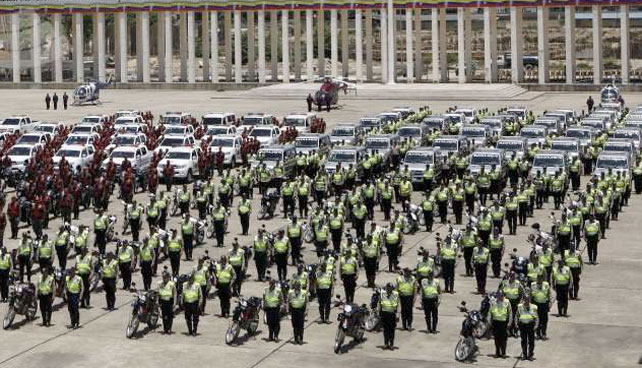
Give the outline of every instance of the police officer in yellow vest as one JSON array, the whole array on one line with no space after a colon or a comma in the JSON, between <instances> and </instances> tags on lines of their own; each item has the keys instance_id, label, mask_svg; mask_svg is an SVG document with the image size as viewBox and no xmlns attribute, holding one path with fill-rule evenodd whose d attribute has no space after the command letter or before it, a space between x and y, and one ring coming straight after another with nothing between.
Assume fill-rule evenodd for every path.
<instances>
[{"instance_id":1,"label":"police officer in yellow vest","mask_svg":"<svg viewBox=\"0 0 642 368\"><path fill-rule=\"evenodd\" d=\"M81 278L75 273L75 268L71 268L68 270L68 274L65 279L65 290L67 294L67 303L70 316L70 321L71 323L70 328L75 329L79 327L79 304L80 298L83 293L83 282Z\"/></svg>"},{"instance_id":2,"label":"police officer in yellow vest","mask_svg":"<svg viewBox=\"0 0 642 368\"><path fill-rule=\"evenodd\" d=\"M91 254L89 254L87 248L84 248L79 255L76 256L75 261L76 274L82 279L83 283L83 292L81 300L81 307L85 308L89 307L90 303L90 286L89 282L93 272L94 264L94 260Z\"/></svg>"},{"instance_id":3,"label":"police officer in yellow vest","mask_svg":"<svg viewBox=\"0 0 642 368\"><path fill-rule=\"evenodd\" d=\"M32 258L32 240L28 232L22 232L22 239L18 247L18 253L19 275L20 281L23 282L24 278L25 270L27 277L27 282L30 282L31 278Z\"/></svg>"},{"instance_id":4,"label":"police officer in yellow vest","mask_svg":"<svg viewBox=\"0 0 642 368\"><path fill-rule=\"evenodd\" d=\"M334 277L333 273L327 269L327 265L325 262L320 264L316 274L317 284L317 294L318 298L320 319L321 323L329 323L329 317Z\"/></svg>"},{"instance_id":5,"label":"police officer in yellow vest","mask_svg":"<svg viewBox=\"0 0 642 368\"><path fill-rule=\"evenodd\" d=\"M477 233L471 224L466 225L466 229L462 235L460 242L463 249L464 260L465 262L466 276L471 277L473 274L473 251L474 249L480 241L478 239Z\"/></svg>"},{"instance_id":6,"label":"police officer in yellow vest","mask_svg":"<svg viewBox=\"0 0 642 368\"><path fill-rule=\"evenodd\" d=\"M130 211L129 216L129 224L131 228L132 236L132 240L136 242L139 241L139 237L141 225L141 218L144 208L139 204L138 204L136 200L133 200L132 205L129 210Z\"/></svg>"},{"instance_id":7,"label":"police officer in yellow vest","mask_svg":"<svg viewBox=\"0 0 642 368\"><path fill-rule=\"evenodd\" d=\"M181 225L181 231L183 243L183 248L186 256L186 260L191 261L192 259L193 246L195 226L194 222L191 219L189 213L184 214L184 219Z\"/></svg>"},{"instance_id":8,"label":"police officer in yellow vest","mask_svg":"<svg viewBox=\"0 0 642 368\"><path fill-rule=\"evenodd\" d=\"M422 306L424 311L427 329L428 332L433 334L437 332L438 316L438 309L441 297L441 289L439 280L433 277L433 272L429 272L425 278L421 279L420 285L422 300Z\"/></svg>"},{"instance_id":9,"label":"police officer in yellow vest","mask_svg":"<svg viewBox=\"0 0 642 368\"><path fill-rule=\"evenodd\" d=\"M58 233L56 236L54 246L55 246L56 254L58 259L59 269L66 269L68 253L69 253L68 245L69 241L69 231L67 230L67 226L63 225L64 226L60 226Z\"/></svg>"},{"instance_id":10,"label":"police officer in yellow vest","mask_svg":"<svg viewBox=\"0 0 642 368\"><path fill-rule=\"evenodd\" d=\"M232 295L231 286L234 282L237 276L232 265L229 264L226 256L221 256L219 262L215 268L215 274L217 290L217 295L219 296L221 309L221 316L228 318L230 311L230 299Z\"/></svg>"},{"instance_id":11,"label":"police officer in yellow vest","mask_svg":"<svg viewBox=\"0 0 642 368\"><path fill-rule=\"evenodd\" d=\"M301 248L302 224L298 221L297 216L292 216L290 221L287 226L287 236L290 241L292 265L296 264L300 261L301 255Z\"/></svg>"},{"instance_id":12,"label":"police officer in yellow vest","mask_svg":"<svg viewBox=\"0 0 642 368\"><path fill-rule=\"evenodd\" d=\"M308 300L308 292L302 288L299 282L294 282L293 289L289 291L288 298L289 307L294 335L294 343L300 345L303 341L304 326L306 309Z\"/></svg>"},{"instance_id":13,"label":"police officer in yellow vest","mask_svg":"<svg viewBox=\"0 0 642 368\"><path fill-rule=\"evenodd\" d=\"M150 194L150 202L147 206L146 210L145 211L147 216L147 220L150 231L151 231L152 227L153 227L157 226L158 222L159 214L159 209L156 202L156 197L154 194Z\"/></svg>"},{"instance_id":14,"label":"police officer in yellow vest","mask_svg":"<svg viewBox=\"0 0 642 368\"><path fill-rule=\"evenodd\" d=\"M556 295L558 310L558 316L567 316L568 303L569 291L571 287L572 281L572 276L570 268L564 264L564 260L558 260L557 266L553 268L553 276L552 274L553 285L556 290Z\"/></svg>"},{"instance_id":15,"label":"police officer in yellow vest","mask_svg":"<svg viewBox=\"0 0 642 368\"><path fill-rule=\"evenodd\" d=\"M287 262L289 254L290 248L290 243L289 239L285 235L284 229L280 229L274 241L274 260L276 264L277 268L277 274L279 281L285 281L287 278Z\"/></svg>"},{"instance_id":16,"label":"police officer in yellow vest","mask_svg":"<svg viewBox=\"0 0 642 368\"><path fill-rule=\"evenodd\" d=\"M337 252L340 250L340 245L344 227L343 214L339 213L339 207L334 207L330 216L329 217L329 222L328 224L331 236L331 242L332 240L334 250Z\"/></svg>"},{"instance_id":17,"label":"police officer in yellow vest","mask_svg":"<svg viewBox=\"0 0 642 368\"><path fill-rule=\"evenodd\" d=\"M520 281L516 279L516 275L512 270L509 274L508 279L501 282L499 288L503 294L510 304L511 312L513 315L516 313L516 309L524 293L524 285L522 285ZM517 330L516 321L512 320L508 325L508 332L512 335L516 335Z\"/></svg>"},{"instance_id":18,"label":"police officer in yellow vest","mask_svg":"<svg viewBox=\"0 0 642 368\"><path fill-rule=\"evenodd\" d=\"M283 300L281 289L277 287L275 279L271 279L269 283L269 287L264 290L263 301L269 332L268 341L274 341L278 342L279 340L278 336L280 331L280 311Z\"/></svg>"},{"instance_id":19,"label":"police officer in yellow vest","mask_svg":"<svg viewBox=\"0 0 642 368\"><path fill-rule=\"evenodd\" d=\"M220 201L219 201L216 206L212 214L213 221L214 225L214 230L216 241L216 247L224 247L225 227L225 222L228 215L226 208L222 205ZM249 220L249 213L248 215L248 222Z\"/></svg>"},{"instance_id":20,"label":"police officer in yellow vest","mask_svg":"<svg viewBox=\"0 0 642 368\"><path fill-rule=\"evenodd\" d=\"M383 328L384 340L384 349L392 350L394 347L394 342L396 323L396 317L399 301L399 295L392 284L388 283L385 289L381 294L379 298L379 303L380 315Z\"/></svg>"},{"instance_id":21,"label":"police officer in yellow vest","mask_svg":"<svg viewBox=\"0 0 642 368\"><path fill-rule=\"evenodd\" d=\"M39 264L41 270L47 268L53 267L53 259L54 243L48 239L48 234L44 233L38 245L37 252L37 256Z\"/></svg>"},{"instance_id":22,"label":"police officer in yellow vest","mask_svg":"<svg viewBox=\"0 0 642 368\"><path fill-rule=\"evenodd\" d=\"M402 326L404 330L412 330L412 320L413 322L412 310L414 303L415 293L417 286L416 280L409 268L403 268L403 274L396 279L396 289L400 297Z\"/></svg>"},{"instance_id":23,"label":"police officer in yellow vest","mask_svg":"<svg viewBox=\"0 0 642 368\"><path fill-rule=\"evenodd\" d=\"M234 238L232 245L232 249L229 250L228 255L228 261L233 268L236 274L236 278L232 286L232 291L235 296L240 296L243 280L244 280L246 264L245 254L245 250L241 248L237 238Z\"/></svg>"},{"instance_id":24,"label":"police officer in yellow vest","mask_svg":"<svg viewBox=\"0 0 642 368\"><path fill-rule=\"evenodd\" d=\"M187 185L184 184L182 188L179 192L179 196L178 198L181 215L186 215L184 214L189 213L189 208L191 200L191 196L188 190Z\"/></svg>"},{"instance_id":25,"label":"police officer in yellow vest","mask_svg":"<svg viewBox=\"0 0 642 368\"><path fill-rule=\"evenodd\" d=\"M8 298L9 284L9 278L10 272L13 268L13 264L12 259L10 254L4 246L0 246L0 302L6 302Z\"/></svg>"},{"instance_id":26,"label":"police officer in yellow vest","mask_svg":"<svg viewBox=\"0 0 642 368\"><path fill-rule=\"evenodd\" d=\"M378 269L381 252L381 240L378 234L371 232L367 236L361 248L363 263L367 280L367 287L375 288L375 283L376 273ZM377 226L373 221L372 225Z\"/></svg>"},{"instance_id":27,"label":"police officer in yellow vest","mask_svg":"<svg viewBox=\"0 0 642 368\"><path fill-rule=\"evenodd\" d=\"M583 265L582 259L580 254L576 252L575 246L571 245L570 249L564 251L563 256L564 261L566 266L568 266L571 272L572 278L572 282L569 291L570 299L574 300L578 299L578 295L580 287L580 276L582 271Z\"/></svg>"},{"instance_id":28,"label":"police officer in yellow vest","mask_svg":"<svg viewBox=\"0 0 642 368\"><path fill-rule=\"evenodd\" d=\"M79 225L78 233L75 237L74 242L74 246L76 254L80 254L82 249L87 247L88 243L89 231L87 227L83 225Z\"/></svg>"},{"instance_id":29,"label":"police officer in yellow vest","mask_svg":"<svg viewBox=\"0 0 642 368\"><path fill-rule=\"evenodd\" d=\"M550 284L545 279L544 275L539 275L536 282L531 283L530 292L532 302L536 304L539 323L538 324L535 332L537 337L546 340L547 338L547 328L550 297Z\"/></svg>"},{"instance_id":30,"label":"police officer in yellow vest","mask_svg":"<svg viewBox=\"0 0 642 368\"><path fill-rule=\"evenodd\" d=\"M385 236L386 250L388 257L388 264L389 272L397 271L398 267L398 260L400 248L401 240L401 233L399 228L391 224L391 227L386 231Z\"/></svg>"},{"instance_id":31,"label":"police officer in yellow vest","mask_svg":"<svg viewBox=\"0 0 642 368\"><path fill-rule=\"evenodd\" d=\"M473 249L473 261L476 280L477 286L477 290L478 294L485 294L485 290L490 251L489 253L488 248L478 245Z\"/></svg>"},{"instance_id":32,"label":"police officer in yellow vest","mask_svg":"<svg viewBox=\"0 0 642 368\"><path fill-rule=\"evenodd\" d=\"M101 261L102 275L102 280L106 298L107 309L111 311L115 308L116 291L116 287L119 269L117 260L112 252L108 252L105 259Z\"/></svg>"},{"instance_id":33,"label":"police officer in yellow vest","mask_svg":"<svg viewBox=\"0 0 642 368\"><path fill-rule=\"evenodd\" d=\"M245 195L242 195L241 201L239 202L238 209L238 213L242 229L242 235L248 235L250 221L249 220L251 213L251 204L249 200Z\"/></svg>"},{"instance_id":34,"label":"police officer in yellow vest","mask_svg":"<svg viewBox=\"0 0 642 368\"><path fill-rule=\"evenodd\" d=\"M590 214L589 217L584 226L584 236L586 240L587 244L588 256L588 263L593 265L597 264L597 251L598 245L601 235L599 222L595 218L593 214Z\"/></svg>"},{"instance_id":35,"label":"police officer in yellow vest","mask_svg":"<svg viewBox=\"0 0 642 368\"><path fill-rule=\"evenodd\" d=\"M106 235L108 224L108 217L104 214L102 209L99 209L96 217L93 223L94 227L95 241L95 246L99 248L99 253L104 256L107 242ZM58 247L58 240L56 244Z\"/></svg>"},{"instance_id":36,"label":"police officer in yellow vest","mask_svg":"<svg viewBox=\"0 0 642 368\"><path fill-rule=\"evenodd\" d=\"M446 293L454 293L455 268L455 264L457 256L457 246L447 238L445 241L438 240L437 244L438 246L438 252L441 258L442 273L444 280Z\"/></svg>"},{"instance_id":37,"label":"police officer in yellow vest","mask_svg":"<svg viewBox=\"0 0 642 368\"><path fill-rule=\"evenodd\" d=\"M254 259L257 272L257 277L258 281L263 281L265 277L266 270L268 266L268 240L264 224L260 230L259 228L258 234L255 238L253 243L253 247Z\"/></svg>"},{"instance_id":38,"label":"police officer in yellow vest","mask_svg":"<svg viewBox=\"0 0 642 368\"><path fill-rule=\"evenodd\" d=\"M495 357L506 357L507 327L512 319L511 306L504 298L504 293L500 291L497 295L497 300L491 304L490 311L491 318L495 343Z\"/></svg>"},{"instance_id":39,"label":"police officer in yellow vest","mask_svg":"<svg viewBox=\"0 0 642 368\"><path fill-rule=\"evenodd\" d=\"M181 302L185 313L185 317L188 329L188 334L192 336L197 336L197 329L199 321L201 300L203 297L200 285L196 282L194 273L192 273L188 281L184 282L182 290L182 298Z\"/></svg>"},{"instance_id":40,"label":"police officer in yellow vest","mask_svg":"<svg viewBox=\"0 0 642 368\"><path fill-rule=\"evenodd\" d=\"M157 291L158 291L163 323L163 333L167 334L171 334L173 320L174 318L174 307L176 302L177 294L175 283L171 279L169 272L165 270L162 277L162 281L159 282Z\"/></svg>"},{"instance_id":41,"label":"police officer in yellow vest","mask_svg":"<svg viewBox=\"0 0 642 368\"><path fill-rule=\"evenodd\" d=\"M131 286L132 272L135 267L135 255L133 249L129 244L127 240L123 240L118 247L118 258L120 274L122 278L123 282L123 290L129 290Z\"/></svg>"},{"instance_id":42,"label":"police officer in yellow vest","mask_svg":"<svg viewBox=\"0 0 642 368\"><path fill-rule=\"evenodd\" d=\"M354 303L354 294L356 287L356 282L358 278L358 261L350 251L349 249L345 249L339 259L340 265L340 276L343 282L345 294L346 294L346 303Z\"/></svg>"},{"instance_id":43,"label":"police officer in yellow vest","mask_svg":"<svg viewBox=\"0 0 642 368\"><path fill-rule=\"evenodd\" d=\"M538 307L530 303L530 296L525 296L522 302L518 305L516 318L518 322L520 330L522 353L522 360L532 360L533 358L535 343L535 330L538 323Z\"/></svg>"},{"instance_id":44,"label":"police officer in yellow vest","mask_svg":"<svg viewBox=\"0 0 642 368\"><path fill-rule=\"evenodd\" d=\"M152 244L150 244L150 239L146 237L140 246L139 251L140 265L141 269L141 273L143 280L144 290L149 291L152 286L152 282L153 270L152 266L155 262L156 255Z\"/></svg>"},{"instance_id":45,"label":"police officer in yellow vest","mask_svg":"<svg viewBox=\"0 0 642 368\"><path fill-rule=\"evenodd\" d=\"M50 325L52 310L52 304L54 292L54 278L50 271L50 267L46 267L41 270L41 275L38 281L37 286L37 291L40 307L42 318L42 325L47 327L51 326Z\"/></svg>"}]
</instances>

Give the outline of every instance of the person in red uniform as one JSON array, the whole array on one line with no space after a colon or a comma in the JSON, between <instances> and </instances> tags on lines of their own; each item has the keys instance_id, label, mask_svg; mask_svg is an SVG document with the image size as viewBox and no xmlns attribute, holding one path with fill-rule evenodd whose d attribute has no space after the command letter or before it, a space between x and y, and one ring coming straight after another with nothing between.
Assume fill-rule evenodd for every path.
<instances>
[{"instance_id":1,"label":"person in red uniform","mask_svg":"<svg viewBox=\"0 0 642 368\"><path fill-rule=\"evenodd\" d=\"M32 226L37 239L40 239L42 235L43 221L45 216L46 208L42 200L38 199L35 204L31 212L32 218Z\"/></svg>"},{"instance_id":2,"label":"person in red uniform","mask_svg":"<svg viewBox=\"0 0 642 368\"><path fill-rule=\"evenodd\" d=\"M19 223L20 220L19 215L19 205L18 198L14 196L11 200L8 206L7 213L9 217L11 232L11 239L17 239Z\"/></svg>"},{"instance_id":3,"label":"person in red uniform","mask_svg":"<svg viewBox=\"0 0 642 368\"><path fill-rule=\"evenodd\" d=\"M222 147L219 147L219 149L216 153L215 156L215 160L216 166L218 173L219 177L223 175L223 172L224 154L222 151Z\"/></svg>"},{"instance_id":4,"label":"person in red uniform","mask_svg":"<svg viewBox=\"0 0 642 368\"><path fill-rule=\"evenodd\" d=\"M74 205L74 199L70 190L65 190L63 194L62 198L60 202L60 208L62 216L64 222L71 223L71 215Z\"/></svg>"},{"instance_id":5,"label":"person in red uniform","mask_svg":"<svg viewBox=\"0 0 642 368\"><path fill-rule=\"evenodd\" d=\"M163 169L163 174L166 186L166 190L170 193L174 174L174 170L172 166L170 165L168 161Z\"/></svg>"},{"instance_id":6,"label":"person in red uniform","mask_svg":"<svg viewBox=\"0 0 642 368\"><path fill-rule=\"evenodd\" d=\"M149 193L156 194L158 186L158 174L156 169L156 165L152 166L150 166L150 167L147 179L148 189Z\"/></svg>"}]
</instances>

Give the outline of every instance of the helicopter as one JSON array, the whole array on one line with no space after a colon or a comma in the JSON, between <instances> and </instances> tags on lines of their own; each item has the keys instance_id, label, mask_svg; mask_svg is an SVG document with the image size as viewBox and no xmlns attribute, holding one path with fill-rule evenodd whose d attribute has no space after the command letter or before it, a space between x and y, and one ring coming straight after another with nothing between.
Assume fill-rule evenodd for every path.
<instances>
[{"instance_id":1,"label":"helicopter","mask_svg":"<svg viewBox=\"0 0 642 368\"><path fill-rule=\"evenodd\" d=\"M86 104L91 104L95 105L101 103L99 95L101 89L105 88L111 84L112 84L112 74L106 82L94 81L90 81L75 88L73 95L74 100L72 105L79 106Z\"/></svg>"}]
</instances>

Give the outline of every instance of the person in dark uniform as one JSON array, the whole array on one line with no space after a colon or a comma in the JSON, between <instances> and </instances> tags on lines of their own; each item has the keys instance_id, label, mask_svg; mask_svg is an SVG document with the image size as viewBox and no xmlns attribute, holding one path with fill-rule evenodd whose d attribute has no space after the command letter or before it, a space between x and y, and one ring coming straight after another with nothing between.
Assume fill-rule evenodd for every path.
<instances>
[{"instance_id":1,"label":"person in dark uniform","mask_svg":"<svg viewBox=\"0 0 642 368\"><path fill-rule=\"evenodd\" d=\"M53 105L54 110L57 110L58 98L57 94L54 92L52 99Z\"/></svg>"},{"instance_id":2,"label":"person in dark uniform","mask_svg":"<svg viewBox=\"0 0 642 368\"><path fill-rule=\"evenodd\" d=\"M592 96L589 96L586 102L588 111L586 112L590 113L592 111L594 104L594 100L593 102Z\"/></svg>"},{"instance_id":3,"label":"person in dark uniform","mask_svg":"<svg viewBox=\"0 0 642 368\"><path fill-rule=\"evenodd\" d=\"M170 273L166 269L163 273L163 278L158 287L158 291L162 315L163 327L163 333L167 334L171 334L172 324L174 317L174 307L177 293L175 283L171 279Z\"/></svg>"},{"instance_id":4,"label":"person in dark uniform","mask_svg":"<svg viewBox=\"0 0 642 368\"><path fill-rule=\"evenodd\" d=\"M63 104L64 110L67 110L68 104L68 100L69 98L65 91L63 94Z\"/></svg>"},{"instance_id":5,"label":"person in dark uniform","mask_svg":"<svg viewBox=\"0 0 642 368\"><path fill-rule=\"evenodd\" d=\"M311 112L313 107L313 102L314 102L313 98L311 94L309 94L306 99L307 104L308 108L308 112Z\"/></svg>"},{"instance_id":6,"label":"person in dark uniform","mask_svg":"<svg viewBox=\"0 0 642 368\"><path fill-rule=\"evenodd\" d=\"M280 330L280 310L283 299L280 288L276 288L276 280L271 279L268 288L266 288L263 297L263 303L265 310L269 332L268 341L279 341L278 337Z\"/></svg>"},{"instance_id":7,"label":"person in dark uniform","mask_svg":"<svg viewBox=\"0 0 642 368\"><path fill-rule=\"evenodd\" d=\"M51 99L50 95L47 92L45 99L46 109L48 110L50 109Z\"/></svg>"},{"instance_id":8,"label":"person in dark uniform","mask_svg":"<svg viewBox=\"0 0 642 368\"><path fill-rule=\"evenodd\" d=\"M385 289L381 294L379 301L381 319L384 332L384 349L392 350L394 346L394 336L396 325L396 314L399 302L399 297L392 284L388 283Z\"/></svg>"}]
</instances>

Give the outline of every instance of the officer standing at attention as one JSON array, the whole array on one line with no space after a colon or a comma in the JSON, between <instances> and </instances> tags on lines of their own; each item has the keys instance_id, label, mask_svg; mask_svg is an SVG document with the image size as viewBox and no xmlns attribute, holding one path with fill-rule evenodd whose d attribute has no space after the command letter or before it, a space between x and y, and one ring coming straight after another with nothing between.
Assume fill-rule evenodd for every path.
<instances>
[{"instance_id":1,"label":"officer standing at attention","mask_svg":"<svg viewBox=\"0 0 642 368\"><path fill-rule=\"evenodd\" d=\"M358 261L352 253L349 248L344 249L340 258L339 257L340 267L340 276L342 280L344 286L344 290L346 295L346 303L354 303L354 295L356 287L356 283L358 276L359 271L358 268Z\"/></svg>"},{"instance_id":2,"label":"officer standing at attention","mask_svg":"<svg viewBox=\"0 0 642 368\"><path fill-rule=\"evenodd\" d=\"M455 245L449 240L443 241L438 240L438 252L441 258L442 272L444 280L446 293L454 293L455 264L455 262L457 255L457 249Z\"/></svg>"},{"instance_id":3,"label":"officer standing at attention","mask_svg":"<svg viewBox=\"0 0 642 368\"><path fill-rule=\"evenodd\" d=\"M226 318L229 316L230 308L230 299L232 295L231 286L234 282L237 276L232 266L229 264L226 256L221 256L220 261L216 266L215 272L217 289L218 289L217 293L220 299L221 315Z\"/></svg>"},{"instance_id":4,"label":"officer standing at attention","mask_svg":"<svg viewBox=\"0 0 642 368\"><path fill-rule=\"evenodd\" d=\"M532 360L533 358L535 343L535 334L534 332L538 323L538 307L530 303L530 297L525 296L522 303L519 304L517 310L517 317L520 330L522 353L522 360Z\"/></svg>"},{"instance_id":5,"label":"officer standing at attention","mask_svg":"<svg viewBox=\"0 0 642 368\"><path fill-rule=\"evenodd\" d=\"M81 278L75 273L75 268L70 268L68 274L65 279L65 288L67 295L67 300L68 308L70 316L70 328L75 329L79 327L79 306L80 298L83 293L83 283Z\"/></svg>"},{"instance_id":6,"label":"officer standing at attention","mask_svg":"<svg viewBox=\"0 0 642 368\"><path fill-rule=\"evenodd\" d=\"M96 217L94 220L95 245L99 248L100 255L104 255L107 241L106 238L106 231L108 224L108 220L106 215L104 215L103 210L99 209ZM58 242L56 244L58 247Z\"/></svg>"},{"instance_id":7,"label":"officer standing at attention","mask_svg":"<svg viewBox=\"0 0 642 368\"><path fill-rule=\"evenodd\" d=\"M258 234L255 238L253 245L254 260L255 262L257 273L257 277L258 281L262 281L265 279L265 275L267 267L268 260L267 251L267 243L268 241L265 235L265 229L263 224L263 228L259 229Z\"/></svg>"},{"instance_id":8,"label":"officer standing at attention","mask_svg":"<svg viewBox=\"0 0 642 368\"><path fill-rule=\"evenodd\" d=\"M317 293L319 305L320 323L329 323L329 317L331 300L333 284L334 277L331 271L327 270L327 263L321 263L319 268L317 271Z\"/></svg>"},{"instance_id":9,"label":"officer standing at attention","mask_svg":"<svg viewBox=\"0 0 642 368\"><path fill-rule=\"evenodd\" d=\"M75 265L76 269L76 274L80 276L83 282L83 292L81 300L81 308L88 308L90 304L90 288L89 281L91 277L93 270L93 258L88 252L87 248L83 248L80 254L76 256L76 261Z\"/></svg>"},{"instance_id":10,"label":"officer standing at attention","mask_svg":"<svg viewBox=\"0 0 642 368\"><path fill-rule=\"evenodd\" d=\"M245 251L241 248L237 238L234 238L234 241L228 255L228 260L230 264L233 268L236 276L236 278L232 286L233 294L240 297L242 284L245 274Z\"/></svg>"},{"instance_id":11,"label":"officer standing at attention","mask_svg":"<svg viewBox=\"0 0 642 368\"><path fill-rule=\"evenodd\" d=\"M531 284L530 292L532 301L537 305L538 322L539 320L536 331L536 337L547 341L547 336L546 332L548 320L548 315L550 299L550 284L545 280L544 275L538 275L537 281L532 283Z\"/></svg>"},{"instance_id":12,"label":"officer standing at attention","mask_svg":"<svg viewBox=\"0 0 642 368\"><path fill-rule=\"evenodd\" d=\"M188 334L192 336L196 336L200 313L201 298L203 298L200 285L195 280L194 272L192 273L188 281L184 282L182 294L182 305L185 312L185 317L188 329Z\"/></svg>"},{"instance_id":13,"label":"officer standing at attention","mask_svg":"<svg viewBox=\"0 0 642 368\"><path fill-rule=\"evenodd\" d=\"M7 250L3 245L0 249L0 302L6 302L8 298L9 282L9 276L10 272L13 268L13 264L10 253Z\"/></svg>"},{"instance_id":14,"label":"officer standing at attention","mask_svg":"<svg viewBox=\"0 0 642 368\"><path fill-rule=\"evenodd\" d=\"M144 238L142 244L139 249L140 264L143 281L144 291L150 291L152 284L152 279L153 271L152 266L155 262L155 255L154 248L150 245L149 238Z\"/></svg>"},{"instance_id":15,"label":"officer standing at attention","mask_svg":"<svg viewBox=\"0 0 642 368\"><path fill-rule=\"evenodd\" d=\"M238 212L242 229L242 235L248 235L251 211L251 202L247 199L245 195L242 195L242 198L238 206Z\"/></svg>"},{"instance_id":16,"label":"officer standing at attention","mask_svg":"<svg viewBox=\"0 0 642 368\"><path fill-rule=\"evenodd\" d=\"M439 280L433 277L433 272L429 272L426 277L421 280L421 288L422 302L427 328L427 332L433 334L437 333L438 313L438 307L440 303L441 293L441 289Z\"/></svg>"},{"instance_id":17,"label":"officer standing at attention","mask_svg":"<svg viewBox=\"0 0 642 368\"><path fill-rule=\"evenodd\" d=\"M477 294L485 294L485 290L489 258L489 251L487 248L480 245L477 245L474 249L473 253L473 257L474 269L476 278L477 286Z\"/></svg>"},{"instance_id":18,"label":"officer standing at attention","mask_svg":"<svg viewBox=\"0 0 642 368\"><path fill-rule=\"evenodd\" d=\"M301 240L302 226L300 222L298 221L296 216L292 216L290 222L287 226L287 236L290 241L291 251L292 265L296 265L299 261L301 256Z\"/></svg>"},{"instance_id":19,"label":"officer standing at attention","mask_svg":"<svg viewBox=\"0 0 642 368\"><path fill-rule=\"evenodd\" d=\"M382 293L379 299L379 304L381 320L384 331L384 349L394 350L394 339L396 324L396 314L399 302L398 295L391 283L387 283L385 290Z\"/></svg>"},{"instance_id":20,"label":"officer standing at attention","mask_svg":"<svg viewBox=\"0 0 642 368\"><path fill-rule=\"evenodd\" d=\"M143 212L143 208L142 205L138 204L136 200L133 200L132 205L130 212L130 217L129 219L133 241L138 242L139 240L139 236L141 225L141 216Z\"/></svg>"},{"instance_id":21,"label":"officer standing at attention","mask_svg":"<svg viewBox=\"0 0 642 368\"><path fill-rule=\"evenodd\" d=\"M42 318L42 326L50 327L50 325L52 310L53 293L54 281L54 277L50 274L50 270L47 266L41 270L42 273L39 280L38 279L37 290L38 296Z\"/></svg>"},{"instance_id":22,"label":"officer standing at attention","mask_svg":"<svg viewBox=\"0 0 642 368\"><path fill-rule=\"evenodd\" d=\"M511 308L509 303L505 301L503 292L498 292L496 302L492 304L490 308L496 352L494 357L506 357L507 327L511 319Z\"/></svg>"},{"instance_id":23,"label":"officer standing at attention","mask_svg":"<svg viewBox=\"0 0 642 368\"><path fill-rule=\"evenodd\" d=\"M101 261L103 287L105 292L107 309L113 311L115 307L115 301L116 287L118 275L118 262L112 252L108 252L105 259Z\"/></svg>"},{"instance_id":24,"label":"officer standing at attention","mask_svg":"<svg viewBox=\"0 0 642 368\"><path fill-rule=\"evenodd\" d=\"M225 220L227 216L226 208L222 206L220 201L219 201L212 215L214 222L214 228L217 245L216 243L216 247L224 247L225 224ZM249 213L248 215L248 222L249 220Z\"/></svg>"},{"instance_id":25,"label":"officer standing at attention","mask_svg":"<svg viewBox=\"0 0 642 368\"><path fill-rule=\"evenodd\" d=\"M276 281L272 278L269 283L269 287L264 290L263 300L269 332L268 341L273 341L278 342L279 340L278 336L280 331L280 311L283 300L280 288L276 288Z\"/></svg>"},{"instance_id":26,"label":"officer standing at attention","mask_svg":"<svg viewBox=\"0 0 642 368\"><path fill-rule=\"evenodd\" d=\"M558 310L558 316L567 316L569 289L572 283L572 277L571 272L569 267L564 265L564 260L558 260L558 266L553 268L553 284L556 290L556 295Z\"/></svg>"},{"instance_id":27,"label":"officer standing at attention","mask_svg":"<svg viewBox=\"0 0 642 368\"><path fill-rule=\"evenodd\" d=\"M294 335L294 343L300 345L303 343L303 339L305 316L308 299L307 295L307 291L302 289L300 282L295 282L293 285L293 289L289 291L288 299L291 318Z\"/></svg>"},{"instance_id":28,"label":"officer standing at attention","mask_svg":"<svg viewBox=\"0 0 642 368\"><path fill-rule=\"evenodd\" d=\"M396 289L400 298L401 306L401 313L402 325L404 330L412 330L412 323L413 317L412 312L417 284L415 278L411 273L410 268L404 268L402 275L397 278L397 282Z\"/></svg>"},{"instance_id":29,"label":"officer standing at attention","mask_svg":"<svg viewBox=\"0 0 642 368\"><path fill-rule=\"evenodd\" d=\"M563 256L564 261L566 266L568 266L571 272L572 278L572 282L569 291L570 299L574 300L578 299L578 295L580 287L580 276L582 271L583 263L580 254L576 252L574 245L571 245L570 249L564 251Z\"/></svg>"},{"instance_id":30,"label":"officer standing at attention","mask_svg":"<svg viewBox=\"0 0 642 368\"><path fill-rule=\"evenodd\" d=\"M192 258L193 245L194 233L194 223L191 221L189 213L184 214L184 220L181 226L182 237L183 243L183 247L185 252L186 260L191 262Z\"/></svg>"},{"instance_id":31,"label":"officer standing at attention","mask_svg":"<svg viewBox=\"0 0 642 368\"><path fill-rule=\"evenodd\" d=\"M285 235L284 229L278 231L277 237L274 240L274 259L277 266L277 273L279 281L285 281L287 278L287 262L289 254L290 248L290 243L289 239Z\"/></svg>"},{"instance_id":32,"label":"officer standing at attention","mask_svg":"<svg viewBox=\"0 0 642 368\"><path fill-rule=\"evenodd\" d=\"M121 244L118 249L118 256L120 273L122 277L123 283L123 290L129 290L131 286L132 272L135 264L134 259L134 252L132 247L128 244L127 240L123 240Z\"/></svg>"},{"instance_id":33,"label":"officer standing at attention","mask_svg":"<svg viewBox=\"0 0 642 368\"><path fill-rule=\"evenodd\" d=\"M587 244L588 254L588 264L595 265L597 264L597 249L599 241L601 236L600 231L600 227L599 223L595 218L593 214L590 214L588 219L585 224L584 229L584 236L586 240Z\"/></svg>"},{"instance_id":34,"label":"officer standing at attention","mask_svg":"<svg viewBox=\"0 0 642 368\"><path fill-rule=\"evenodd\" d=\"M166 270L163 273L162 280L158 286L158 291L162 316L163 326L163 334L172 334L172 325L174 317L174 308L177 295L177 292L175 284L171 279L170 273Z\"/></svg>"}]
</instances>

